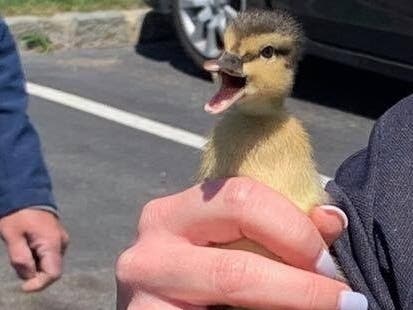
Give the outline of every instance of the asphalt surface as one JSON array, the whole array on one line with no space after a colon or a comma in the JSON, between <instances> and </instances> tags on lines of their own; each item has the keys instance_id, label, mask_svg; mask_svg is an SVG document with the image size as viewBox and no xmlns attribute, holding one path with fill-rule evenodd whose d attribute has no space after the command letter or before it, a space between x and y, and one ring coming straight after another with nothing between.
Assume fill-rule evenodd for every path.
<instances>
[{"instance_id":1,"label":"asphalt surface","mask_svg":"<svg viewBox=\"0 0 413 310\"><path fill-rule=\"evenodd\" d=\"M142 206L152 198L175 192L191 184L198 163L199 151L188 147L38 98L31 97L30 115L41 136L47 161L50 168L63 219L71 235L71 245L67 255L65 273L62 279L45 292L33 295L23 295L18 290L19 282L8 265L4 248L0 247L0 309L32 310L48 309L52 310L115 309L115 291L113 265L118 252L133 239L137 219ZM75 94L199 134L206 134L213 124L214 118L205 114L202 109L203 104L213 92L216 87L193 67L175 41L155 43L139 46L136 51L132 48L69 51L46 55L24 54L23 59L29 81ZM369 133L377 116L413 89L412 85L310 57L302 64L294 96L286 102L290 110L304 121L311 134L320 171L331 176L342 161L351 154L366 145Z\"/></svg>"}]
</instances>

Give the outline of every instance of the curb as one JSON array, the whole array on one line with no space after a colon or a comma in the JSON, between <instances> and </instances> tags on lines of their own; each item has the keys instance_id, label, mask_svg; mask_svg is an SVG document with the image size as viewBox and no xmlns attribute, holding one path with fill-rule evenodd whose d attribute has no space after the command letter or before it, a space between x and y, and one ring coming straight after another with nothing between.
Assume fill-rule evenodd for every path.
<instances>
[{"instance_id":1,"label":"curb","mask_svg":"<svg viewBox=\"0 0 413 310\"><path fill-rule=\"evenodd\" d=\"M142 37L145 41L154 41L171 36L170 26L166 17L148 18L156 13L148 9L137 9L139 10L117 11L100 11L88 13L61 13L50 17L24 16L10 17L5 19L21 48L25 48L20 39L26 35L35 34L40 34L46 36L52 42L54 49L87 48L112 47L130 45L141 41ZM145 34L149 30L151 38L149 40L147 34L141 35L145 26Z\"/></svg>"}]
</instances>

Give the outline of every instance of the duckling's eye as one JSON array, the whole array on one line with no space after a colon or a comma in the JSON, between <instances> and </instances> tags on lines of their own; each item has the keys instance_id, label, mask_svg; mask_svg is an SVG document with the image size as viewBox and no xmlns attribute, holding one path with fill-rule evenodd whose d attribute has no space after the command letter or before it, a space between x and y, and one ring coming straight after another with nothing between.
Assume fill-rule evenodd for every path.
<instances>
[{"instance_id":1,"label":"duckling's eye","mask_svg":"<svg viewBox=\"0 0 413 310\"><path fill-rule=\"evenodd\" d=\"M269 46L265 47L261 52L260 55L264 57L265 58L270 58L274 55L274 51L273 47Z\"/></svg>"}]
</instances>

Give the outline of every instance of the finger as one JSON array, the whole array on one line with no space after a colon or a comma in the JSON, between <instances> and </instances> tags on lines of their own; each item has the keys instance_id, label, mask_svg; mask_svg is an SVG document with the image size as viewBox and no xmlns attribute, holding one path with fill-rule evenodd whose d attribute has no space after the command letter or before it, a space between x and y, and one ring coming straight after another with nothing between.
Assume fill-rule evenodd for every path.
<instances>
[{"instance_id":1,"label":"finger","mask_svg":"<svg viewBox=\"0 0 413 310\"><path fill-rule=\"evenodd\" d=\"M26 282L22 284L22 290L27 293L37 292L42 290L54 282L50 279L50 275L43 272L38 272L35 277L28 280Z\"/></svg>"},{"instance_id":2,"label":"finger","mask_svg":"<svg viewBox=\"0 0 413 310\"><path fill-rule=\"evenodd\" d=\"M54 248L42 251L38 251L39 263L39 271L35 277L23 284L22 289L27 292L33 292L42 290L47 287L60 278L62 271L62 258L61 253L58 247L52 247Z\"/></svg>"},{"instance_id":3,"label":"finger","mask_svg":"<svg viewBox=\"0 0 413 310\"><path fill-rule=\"evenodd\" d=\"M298 310L311 309L328 310L332 309L349 310L366 309L366 300L362 295L351 292L345 284L319 275L280 263L252 253L234 250L225 250L214 248L198 247L190 245L173 245L163 250L163 255L150 254L146 254L142 251L135 258L135 262L129 266L135 266L129 270L129 276L140 280L140 284L148 291L154 294L161 294L171 299L184 300L191 304L202 306L218 304L224 304L254 309L290 309ZM142 265L147 259L151 260L150 267L142 269ZM346 304L353 305L346 308Z\"/></svg>"},{"instance_id":4,"label":"finger","mask_svg":"<svg viewBox=\"0 0 413 310\"><path fill-rule=\"evenodd\" d=\"M61 250L62 257L66 252L70 242L70 238L68 234L64 229L62 232Z\"/></svg>"},{"instance_id":5,"label":"finger","mask_svg":"<svg viewBox=\"0 0 413 310\"><path fill-rule=\"evenodd\" d=\"M335 241L337 240L342 233L348 226L348 219L344 212L338 208L330 205L320 206L321 207L314 208L310 214L310 218L317 228L325 241L329 246Z\"/></svg>"},{"instance_id":6,"label":"finger","mask_svg":"<svg viewBox=\"0 0 413 310\"><path fill-rule=\"evenodd\" d=\"M196 186L184 192L161 201L150 205L148 210L144 210L140 225L141 229L158 229L166 227L174 233L189 239L195 244L202 245L213 243L227 243L244 238L250 239L261 245L287 263L300 268L313 271L334 278L337 272L332 258L324 248L325 244L319 232L308 216L281 195L270 188L247 178L232 178Z\"/></svg>"},{"instance_id":7,"label":"finger","mask_svg":"<svg viewBox=\"0 0 413 310\"><path fill-rule=\"evenodd\" d=\"M36 265L33 256L26 239L23 235L12 239L5 238L7 246L8 253L11 264L20 278L25 279L29 279L34 277L36 273Z\"/></svg>"},{"instance_id":8,"label":"finger","mask_svg":"<svg viewBox=\"0 0 413 310\"><path fill-rule=\"evenodd\" d=\"M122 310L126 309L131 310L206 310L206 307L197 306L189 305L184 303L178 302L168 301L164 299L150 294L145 292L142 292L137 295L127 307L123 308L118 308L118 310Z\"/></svg>"}]
</instances>

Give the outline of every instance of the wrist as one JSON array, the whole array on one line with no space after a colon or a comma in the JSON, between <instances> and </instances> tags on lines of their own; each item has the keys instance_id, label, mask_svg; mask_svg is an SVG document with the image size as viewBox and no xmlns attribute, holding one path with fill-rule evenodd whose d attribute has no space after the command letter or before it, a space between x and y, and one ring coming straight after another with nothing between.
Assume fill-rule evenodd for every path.
<instances>
[{"instance_id":1,"label":"wrist","mask_svg":"<svg viewBox=\"0 0 413 310\"><path fill-rule=\"evenodd\" d=\"M52 214L58 218L60 218L60 213L56 208L46 205L39 205L37 206L32 206L28 207L28 209L37 210L39 210L51 213Z\"/></svg>"}]
</instances>

